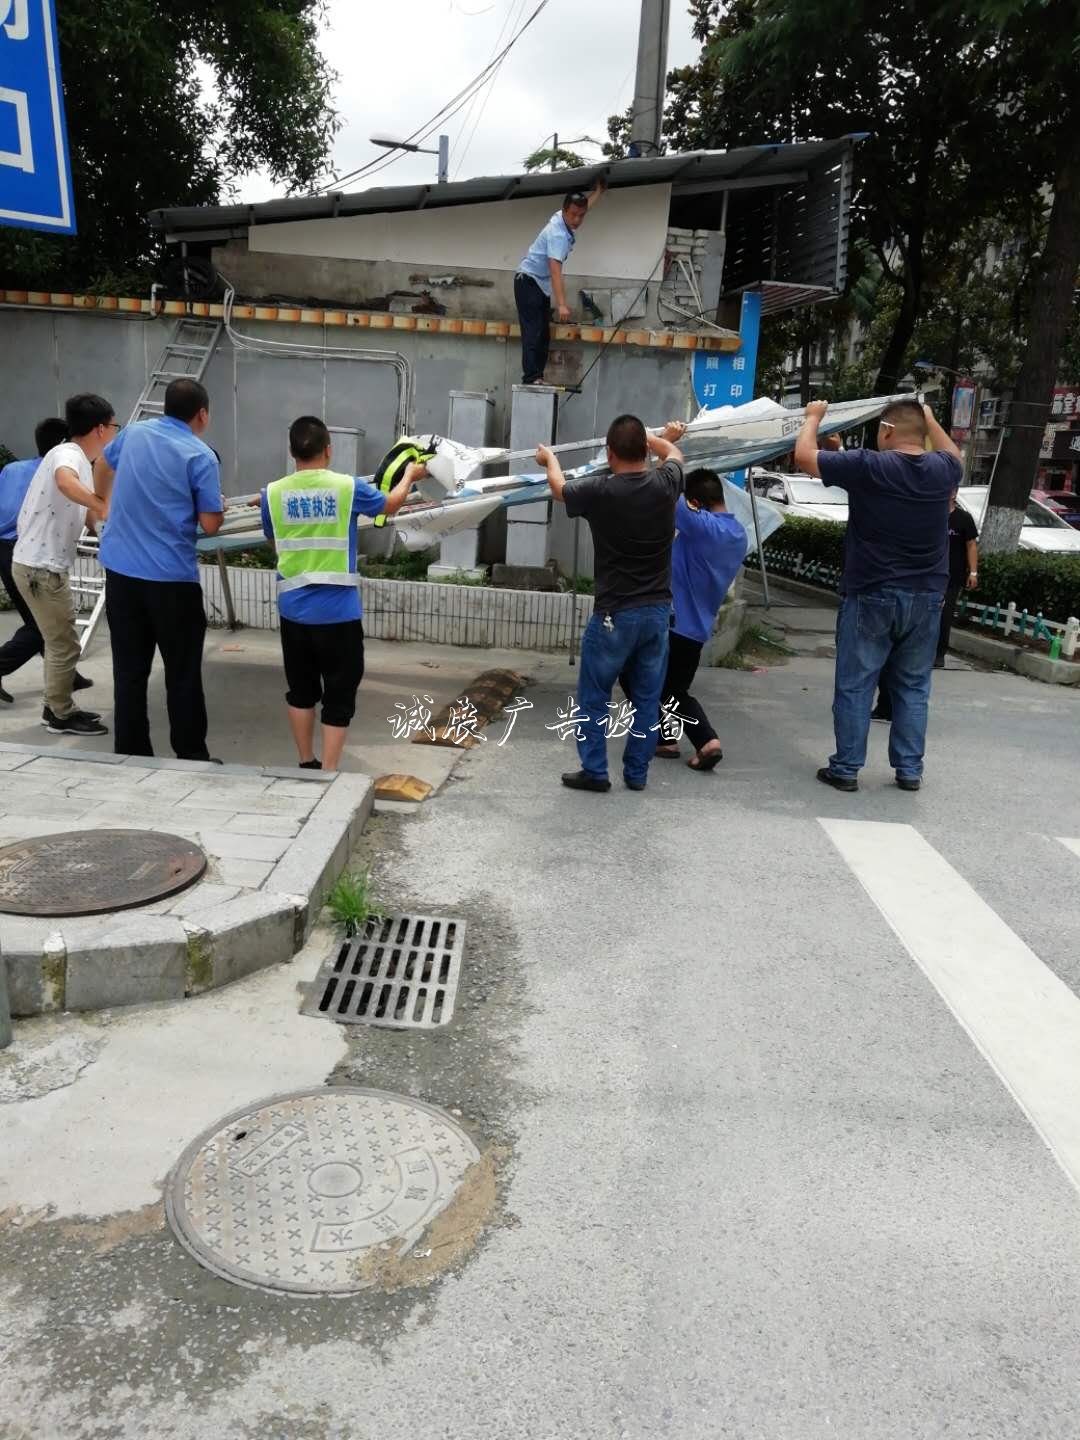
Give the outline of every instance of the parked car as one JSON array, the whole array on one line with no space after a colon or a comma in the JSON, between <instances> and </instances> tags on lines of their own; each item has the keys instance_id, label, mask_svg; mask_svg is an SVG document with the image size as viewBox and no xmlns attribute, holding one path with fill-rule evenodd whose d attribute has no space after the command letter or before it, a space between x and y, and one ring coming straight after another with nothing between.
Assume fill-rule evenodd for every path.
<instances>
[{"instance_id":1,"label":"parked car","mask_svg":"<svg viewBox=\"0 0 1080 1440\"><path fill-rule=\"evenodd\" d=\"M819 479L802 474L789 474L754 469L750 470L750 482L756 495L782 507L784 514L846 523L848 516L848 497L845 491L837 487L827 486Z\"/></svg>"},{"instance_id":2,"label":"parked car","mask_svg":"<svg viewBox=\"0 0 1080 1440\"><path fill-rule=\"evenodd\" d=\"M1073 528L1080 528L1080 495L1070 491L1033 491L1032 496L1053 510Z\"/></svg>"},{"instance_id":3,"label":"parked car","mask_svg":"<svg viewBox=\"0 0 1080 1440\"><path fill-rule=\"evenodd\" d=\"M1080 552L1080 534L1050 508L1031 498L1028 504L1018 546L1023 549L1059 552ZM958 500L972 515L980 529L987 502L988 486L962 486L958 493Z\"/></svg>"},{"instance_id":4,"label":"parked car","mask_svg":"<svg viewBox=\"0 0 1080 1440\"><path fill-rule=\"evenodd\" d=\"M1058 514L1064 515L1067 507L1059 502L1058 495L1062 492L1051 492L1040 489L1033 489L1030 497Z\"/></svg>"}]
</instances>

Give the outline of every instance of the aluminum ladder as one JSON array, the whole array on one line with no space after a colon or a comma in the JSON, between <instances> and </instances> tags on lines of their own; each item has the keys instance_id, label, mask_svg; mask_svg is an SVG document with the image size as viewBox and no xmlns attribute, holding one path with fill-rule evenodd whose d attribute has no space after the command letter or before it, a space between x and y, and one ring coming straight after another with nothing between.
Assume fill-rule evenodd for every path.
<instances>
[{"instance_id":1,"label":"aluminum ladder","mask_svg":"<svg viewBox=\"0 0 1080 1440\"><path fill-rule=\"evenodd\" d=\"M129 417L128 424L163 415L165 389L174 379L185 378L203 380L223 330L222 321L185 316L177 322ZM105 578L100 572L92 575L77 574L71 578L71 586L76 606L76 626L80 633L80 653L85 655L104 610L105 600ZM97 561L100 539L92 532L84 528L77 547L77 555ZM89 615L83 616L82 605L89 603Z\"/></svg>"}]
</instances>

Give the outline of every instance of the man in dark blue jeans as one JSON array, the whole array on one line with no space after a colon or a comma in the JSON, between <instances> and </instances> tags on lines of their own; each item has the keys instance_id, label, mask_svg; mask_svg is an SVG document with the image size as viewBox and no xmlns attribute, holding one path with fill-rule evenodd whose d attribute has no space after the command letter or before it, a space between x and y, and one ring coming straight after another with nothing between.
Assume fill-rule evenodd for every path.
<instances>
[{"instance_id":1,"label":"man in dark blue jeans","mask_svg":"<svg viewBox=\"0 0 1080 1440\"><path fill-rule=\"evenodd\" d=\"M877 450L819 451L817 433L828 402L811 402L794 450L799 469L849 492L849 510L837 634L833 713L836 751L816 774L821 782L843 791L858 790L857 773L865 763L873 694L881 676L893 698L889 756L899 788L913 792L921 787L930 684L948 578L948 516L950 495L961 479L960 452L929 410L913 399L895 402L884 411L879 426Z\"/></svg>"},{"instance_id":2,"label":"man in dark blue jeans","mask_svg":"<svg viewBox=\"0 0 1080 1440\"><path fill-rule=\"evenodd\" d=\"M537 450L537 460L545 467L554 499L564 502L568 516L587 519L595 550L595 609L582 638L577 705L580 770L564 773L561 782L569 788L600 792L609 791L606 745L609 733L626 733L622 772L628 789L643 791L658 737L661 693L667 667L675 506L683 487L682 455L675 443L686 427L672 420L661 436L649 435L639 418L624 414L611 423L607 435L608 472L565 480L555 455L544 445ZM625 673L633 716L611 716L613 686ZM661 463L651 468L650 454Z\"/></svg>"}]
</instances>

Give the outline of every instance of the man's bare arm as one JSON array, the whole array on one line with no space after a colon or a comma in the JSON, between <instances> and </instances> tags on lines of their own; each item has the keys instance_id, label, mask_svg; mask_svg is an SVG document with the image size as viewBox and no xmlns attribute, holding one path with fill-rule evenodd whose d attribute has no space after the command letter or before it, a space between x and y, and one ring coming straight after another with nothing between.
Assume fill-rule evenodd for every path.
<instances>
[{"instance_id":1,"label":"man's bare arm","mask_svg":"<svg viewBox=\"0 0 1080 1440\"><path fill-rule=\"evenodd\" d=\"M977 541L969 539L966 543L966 552L968 567L968 574L966 582L966 588L971 589L977 588L978 578L978 550Z\"/></svg>"},{"instance_id":2,"label":"man's bare arm","mask_svg":"<svg viewBox=\"0 0 1080 1440\"><path fill-rule=\"evenodd\" d=\"M800 472L818 478L820 474L817 458L819 448L818 429L828 407L828 401L812 401L806 406L804 422L796 441L794 453L795 462Z\"/></svg>"},{"instance_id":3,"label":"man's bare arm","mask_svg":"<svg viewBox=\"0 0 1080 1440\"><path fill-rule=\"evenodd\" d=\"M570 320L571 312L566 300L563 282L563 270L561 262L550 257L548 262L557 320L564 321Z\"/></svg>"},{"instance_id":4,"label":"man's bare arm","mask_svg":"<svg viewBox=\"0 0 1080 1440\"><path fill-rule=\"evenodd\" d=\"M204 534L208 536L216 535L220 529L223 522L224 514L222 510L221 512L197 512L198 523Z\"/></svg>"},{"instance_id":5,"label":"man's bare arm","mask_svg":"<svg viewBox=\"0 0 1080 1440\"><path fill-rule=\"evenodd\" d=\"M93 464L93 481L95 493L108 504L111 498L115 472L102 454Z\"/></svg>"},{"instance_id":6,"label":"man's bare arm","mask_svg":"<svg viewBox=\"0 0 1080 1440\"><path fill-rule=\"evenodd\" d=\"M536 451L536 459L546 472L549 486L555 501L564 502L565 477L559 461L548 446L540 445Z\"/></svg>"},{"instance_id":7,"label":"man's bare arm","mask_svg":"<svg viewBox=\"0 0 1080 1440\"><path fill-rule=\"evenodd\" d=\"M607 182L604 176L599 176L595 181L592 189L587 197L587 203L588 209L590 212L593 207L603 196L607 190Z\"/></svg>"},{"instance_id":8,"label":"man's bare arm","mask_svg":"<svg viewBox=\"0 0 1080 1440\"><path fill-rule=\"evenodd\" d=\"M683 437L687 427L683 422L669 421L660 435L647 435L647 444L649 452L661 463L671 460L684 464L684 455L675 442Z\"/></svg>"},{"instance_id":9,"label":"man's bare arm","mask_svg":"<svg viewBox=\"0 0 1080 1440\"><path fill-rule=\"evenodd\" d=\"M407 465L402 477L387 495L386 505L383 513L387 516L392 516L400 510L408 498L413 485L416 481L423 478L427 473L426 466L414 462Z\"/></svg>"},{"instance_id":10,"label":"man's bare arm","mask_svg":"<svg viewBox=\"0 0 1080 1440\"><path fill-rule=\"evenodd\" d=\"M89 516L95 521L102 521L107 517L108 509L107 501L81 483L76 472L69 467L61 466L55 471L55 481L58 489L67 499L87 510Z\"/></svg>"},{"instance_id":11,"label":"man's bare arm","mask_svg":"<svg viewBox=\"0 0 1080 1440\"><path fill-rule=\"evenodd\" d=\"M939 423L928 405L923 406L928 436L933 450L948 453L958 460L962 459L960 449Z\"/></svg>"}]
</instances>

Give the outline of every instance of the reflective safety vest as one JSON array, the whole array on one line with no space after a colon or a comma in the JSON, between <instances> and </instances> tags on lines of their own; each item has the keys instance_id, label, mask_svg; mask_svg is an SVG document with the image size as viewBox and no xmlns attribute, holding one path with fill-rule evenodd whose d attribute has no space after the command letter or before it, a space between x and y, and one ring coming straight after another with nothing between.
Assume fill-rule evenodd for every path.
<instances>
[{"instance_id":1,"label":"reflective safety vest","mask_svg":"<svg viewBox=\"0 0 1080 1440\"><path fill-rule=\"evenodd\" d=\"M383 458L373 476L372 483L386 495L402 477L405 469L411 463L424 464L436 455L439 436L431 435L424 437L402 437ZM388 517L379 515L374 522L377 527L385 526Z\"/></svg>"},{"instance_id":2,"label":"reflective safety vest","mask_svg":"<svg viewBox=\"0 0 1080 1440\"><path fill-rule=\"evenodd\" d=\"M266 494L274 540L277 550L278 594L309 585L357 586L359 575L350 568L350 542L354 525L353 506L355 483L352 477L327 470L303 470L287 476L269 485Z\"/></svg>"}]
</instances>

